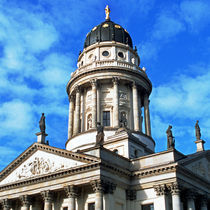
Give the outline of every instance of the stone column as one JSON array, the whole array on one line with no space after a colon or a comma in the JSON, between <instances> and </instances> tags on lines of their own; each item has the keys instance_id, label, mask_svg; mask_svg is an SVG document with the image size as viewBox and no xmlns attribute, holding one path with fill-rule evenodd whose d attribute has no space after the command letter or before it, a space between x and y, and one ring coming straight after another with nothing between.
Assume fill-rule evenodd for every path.
<instances>
[{"instance_id":1,"label":"stone column","mask_svg":"<svg viewBox=\"0 0 210 210\"><path fill-rule=\"evenodd\" d=\"M207 196L202 196L201 199L201 210L208 210L207 204L208 206L208 201Z\"/></svg>"},{"instance_id":2,"label":"stone column","mask_svg":"<svg viewBox=\"0 0 210 210\"><path fill-rule=\"evenodd\" d=\"M147 94L145 94L144 99L144 111L145 127L145 131L146 135L151 136L151 132L150 119L149 104L149 99Z\"/></svg>"},{"instance_id":3,"label":"stone column","mask_svg":"<svg viewBox=\"0 0 210 210\"><path fill-rule=\"evenodd\" d=\"M159 186L154 186L154 189L156 192L157 197L156 198L154 202L154 209L157 210L168 210L168 202L166 194L167 190L167 189L166 185L157 185Z\"/></svg>"},{"instance_id":4,"label":"stone column","mask_svg":"<svg viewBox=\"0 0 210 210\"><path fill-rule=\"evenodd\" d=\"M92 92L92 128L96 128L97 120L97 81L98 80L95 79L91 80Z\"/></svg>"},{"instance_id":5,"label":"stone column","mask_svg":"<svg viewBox=\"0 0 210 210\"><path fill-rule=\"evenodd\" d=\"M75 88L76 93L76 97L75 108L74 125L74 130L73 134L75 135L79 133L80 117L80 88L78 87Z\"/></svg>"},{"instance_id":6,"label":"stone column","mask_svg":"<svg viewBox=\"0 0 210 210\"><path fill-rule=\"evenodd\" d=\"M134 129L135 131L139 131L139 110L138 99L139 101L138 96L138 92L137 87L135 82L133 82L132 86L133 102L133 107L134 123Z\"/></svg>"},{"instance_id":7,"label":"stone column","mask_svg":"<svg viewBox=\"0 0 210 210\"><path fill-rule=\"evenodd\" d=\"M84 97L84 93L85 92L81 93L81 118L82 116L81 121L81 132L84 132L85 130L85 104Z\"/></svg>"},{"instance_id":8,"label":"stone column","mask_svg":"<svg viewBox=\"0 0 210 210\"><path fill-rule=\"evenodd\" d=\"M187 197L187 209L190 210L195 210L195 200L194 202L195 198L195 193L191 190L192 191L188 191L187 194L186 199Z\"/></svg>"},{"instance_id":9,"label":"stone column","mask_svg":"<svg viewBox=\"0 0 210 210\"><path fill-rule=\"evenodd\" d=\"M114 203L115 204L113 195L114 191L116 188L116 184L112 183L113 182L109 182L107 183L106 184L106 185L105 189L106 187L104 198L105 196L105 205L106 203L105 208L105 210L110 210L115 208L115 207Z\"/></svg>"},{"instance_id":10,"label":"stone column","mask_svg":"<svg viewBox=\"0 0 210 210\"><path fill-rule=\"evenodd\" d=\"M139 94L138 96L139 100L138 104L139 108L138 107L139 113L139 129L142 133L142 113L141 106L142 102L141 99L141 95Z\"/></svg>"},{"instance_id":11,"label":"stone column","mask_svg":"<svg viewBox=\"0 0 210 210\"><path fill-rule=\"evenodd\" d=\"M182 209L181 205L180 192L180 186L179 188L178 183L173 183L169 186L170 190L170 191L172 195L172 206L173 208L171 209L176 210L180 210Z\"/></svg>"},{"instance_id":12,"label":"stone column","mask_svg":"<svg viewBox=\"0 0 210 210\"><path fill-rule=\"evenodd\" d=\"M69 120L68 125L69 123L68 128L68 139L72 137L73 133L73 121L74 117L73 119L74 109L74 98L72 94L70 97L69 95L69 103L70 101L69 108Z\"/></svg>"},{"instance_id":13,"label":"stone column","mask_svg":"<svg viewBox=\"0 0 210 210\"><path fill-rule=\"evenodd\" d=\"M113 127L119 127L119 95L118 91L119 93L118 89L119 79L117 77L113 77L112 82L113 80Z\"/></svg>"},{"instance_id":14,"label":"stone column","mask_svg":"<svg viewBox=\"0 0 210 210\"><path fill-rule=\"evenodd\" d=\"M20 197L20 198L22 205L21 210L29 210L30 208L30 199L28 195L24 195Z\"/></svg>"},{"instance_id":15,"label":"stone column","mask_svg":"<svg viewBox=\"0 0 210 210\"><path fill-rule=\"evenodd\" d=\"M9 199L4 199L0 202L2 203L3 210L10 210L11 206L10 201Z\"/></svg>"},{"instance_id":16,"label":"stone column","mask_svg":"<svg viewBox=\"0 0 210 210\"><path fill-rule=\"evenodd\" d=\"M101 112L100 107L101 109L100 97L101 91L100 93L101 89L101 85L99 84L98 83L97 94L97 122L101 122Z\"/></svg>"},{"instance_id":17,"label":"stone column","mask_svg":"<svg viewBox=\"0 0 210 210\"><path fill-rule=\"evenodd\" d=\"M45 191L40 194L42 195L44 202L44 210L52 210L52 204L53 196L51 191Z\"/></svg>"},{"instance_id":18,"label":"stone column","mask_svg":"<svg viewBox=\"0 0 210 210\"><path fill-rule=\"evenodd\" d=\"M126 209L128 209L135 210L134 201L135 199L136 201L136 190L133 190L130 189L126 190L126 201L127 205Z\"/></svg>"},{"instance_id":19,"label":"stone column","mask_svg":"<svg viewBox=\"0 0 210 210\"><path fill-rule=\"evenodd\" d=\"M78 192L77 188L73 185L69 186L68 185L65 189L65 191L68 197L68 210L75 210L76 208L76 197L78 196L77 192Z\"/></svg>"},{"instance_id":20,"label":"stone column","mask_svg":"<svg viewBox=\"0 0 210 210\"><path fill-rule=\"evenodd\" d=\"M95 193L95 209L98 210L103 210L103 195L105 190L103 181L101 180L94 180L96 181L92 181L91 184L93 189Z\"/></svg>"}]
</instances>

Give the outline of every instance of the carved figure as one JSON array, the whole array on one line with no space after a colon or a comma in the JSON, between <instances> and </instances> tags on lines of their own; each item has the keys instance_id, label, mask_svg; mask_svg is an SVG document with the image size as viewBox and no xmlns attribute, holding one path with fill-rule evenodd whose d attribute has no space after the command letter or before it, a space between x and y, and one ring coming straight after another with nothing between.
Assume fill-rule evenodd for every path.
<instances>
[{"instance_id":1,"label":"carved figure","mask_svg":"<svg viewBox=\"0 0 210 210\"><path fill-rule=\"evenodd\" d=\"M46 126L45 125L45 117L43 112L39 122L40 131L43 133L45 133Z\"/></svg>"},{"instance_id":2,"label":"carved figure","mask_svg":"<svg viewBox=\"0 0 210 210\"><path fill-rule=\"evenodd\" d=\"M122 112L121 115L120 123L120 127L126 128L127 127L127 123L126 114L125 112Z\"/></svg>"},{"instance_id":3,"label":"carved figure","mask_svg":"<svg viewBox=\"0 0 210 210\"><path fill-rule=\"evenodd\" d=\"M97 129L96 142L96 146L98 146L103 145L104 141L104 126L102 126L100 122L97 122Z\"/></svg>"},{"instance_id":4,"label":"carved figure","mask_svg":"<svg viewBox=\"0 0 210 210\"><path fill-rule=\"evenodd\" d=\"M166 132L167 136L167 149L170 149L175 147L175 142L174 138L172 134L172 129L171 131L172 127L170 124Z\"/></svg>"},{"instance_id":5,"label":"carved figure","mask_svg":"<svg viewBox=\"0 0 210 210\"><path fill-rule=\"evenodd\" d=\"M201 134L199 125L199 121L197 120L195 125L195 129L196 139L199 140L201 139Z\"/></svg>"}]
</instances>

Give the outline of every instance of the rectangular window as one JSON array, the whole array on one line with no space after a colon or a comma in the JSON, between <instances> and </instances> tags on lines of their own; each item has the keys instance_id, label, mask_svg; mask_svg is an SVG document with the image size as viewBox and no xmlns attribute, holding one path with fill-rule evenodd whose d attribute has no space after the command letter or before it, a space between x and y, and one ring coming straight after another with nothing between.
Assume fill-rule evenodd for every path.
<instances>
[{"instance_id":1,"label":"rectangular window","mask_svg":"<svg viewBox=\"0 0 210 210\"><path fill-rule=\"evenodd\" d=\"M88 210L95 210L95 203L88 203Z\"/></svg>"},{"instance_id":2,"label":"rectangular window","mask_svg":"<svg viewBox=\"0 0 210 210\"><path fill-rule=\"evenodd\" d=\"M110 126L110 111L103 111L103 126Z\"/></svg>"},{"instance_id":3,"label":"rectangular window","mask_svg":"<svg viewBox=\"0 0 210 210\"><path fill-rule=\"evenodd\" d=\"M152 204L145 204L147 205L142 205L142 210L154 210L154 205Z\"/></svg>"}]
</instances>

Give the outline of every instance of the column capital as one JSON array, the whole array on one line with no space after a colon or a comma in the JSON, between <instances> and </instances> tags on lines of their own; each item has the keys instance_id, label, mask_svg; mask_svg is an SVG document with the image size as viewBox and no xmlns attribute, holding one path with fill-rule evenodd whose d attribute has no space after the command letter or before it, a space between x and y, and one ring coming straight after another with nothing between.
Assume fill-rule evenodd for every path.
<instances>
[{"instance_id":1,"label":"column capital","mask_svg":"<svg viewBox=\"0 0 210 210\"><path fill-rule=\"evenodd\" d=\"M49 190L41 192L41 195L44 201L51 202L52 202L53 198L53 192Z\"/></svg>"},{"instance_id":2,"label":"column capital","mask_svg":"<svg viewBox=\"0 0 210 210\"><path fill-rule=\"evenodd\" d=\"M201 195L201 207L205 207L204 206L206 207L208 203L208 196L206 195Z\"/></svg>"},{"instance_id":3,"label":"column capital","mask_svg":"<svg viewBox=\"0 0 210 210\"><path fill-rule=\"evenodd\" d=\"M27 195L23 195L19 197L20 200L23 206L29 206L31 202L31 200L29 196Z\"/></svg>"},{"instance_id":4,"label":"column capital","mask_svg":"<svg viewBox=\"0 0 210 210\"><path fill-rule=\"evenodd\" d=\"M196 190L192 189L188 189L190 190L187 190L186 194L186 198L189 199L195 199L197 196Z\"/></svg>"},{"instance_id":5,"label":"column capital","mask_svg":"<svg viewBox=\"0 0 210 210\"><path fill-rule=\"evenodd\" d=\"M111 182L107 182L105 185L105 193L113 194L114 190L115 190L117 185L116 184Z\"/></svg>"},{"instance_id":6,"label":"column capital","mask_svg":"<svg viewBox=\"0 0 210 210\"><path fill-rule=\"evenodd\" d=\"M114 85L118 85L119 84L119 80L121 80L117 77L112 77L112 81Z\"/></svg>"},{"instance_id":7,"label":"column capital","mask_svg":"<svg viewBox=\"0 0 210 210\"><path fill-rule=\"evenodd\" d=\"M11 201L8 199L4 199L2 200L1 201L1 202L3 209L8 209L9 210L11 206Z\"/></svg>"},{"instance_id":8,"label":"column capital","mask_svg":"<svg viewBox=\"0 0 210 210\"><path fill-rule=\"evenodd\" d=\"M101 192L106 193L113 194L114 190L115 190L117 185L114 183L109 181L101 180L95 180L91 182L91 185L95 193L96 192Z\"/></svg>"},{"instance_id":9,"label":"column capital","mask_svg":"<svg viewBox=\"0 0 210 210\"><path fill-rule=\"evenodd\" d=\"M95 79L91 79L90 82L90 83L92 87L95 86L93 87L97 86L97 81L99 80Z\"/></svg>"},{"instance_id":10,"label":"column capital","mask_svg":"<svg viewBox=\"0 0 210 210\"><path fill-rule=\"evenodd\" d=\"M126 192L126 200L132 200L130 201L135 200L136 200L136 190L127 189Z\"/></svg>"},{"instance_id":11,"label":"column capital","mask_svg":"<svg viewBox=\"0 0 210 210\"><path fill-rule=\"evenodd\" d=\"M103 180L93 180L95 181L91 181L91 183L90 183L95 193L96 192L97 194L97 192L101 192L101 193L105 192L105 184Z\"/></svg>"},{"instance_id":12,"label":"column capital","mask_svg":"<svg viewBox=\"0 0 210 210\"><path fill-rule=\"evenodd\" d=\"M73 95L69 95L69 101L72 102L75 98L75 96Z\"/></svg>"},{"instance_id":13,"label":"column capital","mask_svg":"<svg viewBox=\"0 0 210 210\"><path fill-rule=\"evenodd\" d=\"M23 195L19 197L20 200L23 206L29 206L31 201L30 197L27 195Z\"/></svg>"},{"instance_id":14,"label":"column capital","mask_svg":"<svg viewBox=\"0 0 210 210\"><path fill-rule=\"evenodd\" d=\"M81 89L80 86L76 86L74 89L76 93L80 93Z\"/></svg>"},{"instance_id":15,"label":"column capital","mask_svg":"<svg viewBox=\"0 0 210 210\"><path fill-rule=\"evenodd\" d=\"M136 81L132 81L132 88L137 88L137 85Z\"/></svg>"},{"instance_id":16,"label":"column capital","mask_svg":"<svg viewBox=\"0 0 210 210\"><path fill-rule=\"evenodd\" d=\"M76 186L72 185L69 185L64 188L64 189L69 199L70 198L74 198L78 197L78 188Z\"/></svg>"},{"instance_id":17,"label":"column capital","mask_svg":"<svg viewBox=\"0 0 210 210\"><path fill-rule=\"evenodd\" d=\"M168 190L167 186L165 185L167 184L162 184L164 185L158 185L154 186L154 190L155 190L157 196L159 196L167 194Z\"/></svg>"},{"instance_id":18,"label":"column capital","mask_svg":"<svg viewBox=\"0 0 210 210\"><path fill-rule=\"evenodd\" d=\"M167 185L168 190L173 194L171 195L180 194L181 190L181 186L176 182L172 183Z\"/></svg>"}]
</instances>

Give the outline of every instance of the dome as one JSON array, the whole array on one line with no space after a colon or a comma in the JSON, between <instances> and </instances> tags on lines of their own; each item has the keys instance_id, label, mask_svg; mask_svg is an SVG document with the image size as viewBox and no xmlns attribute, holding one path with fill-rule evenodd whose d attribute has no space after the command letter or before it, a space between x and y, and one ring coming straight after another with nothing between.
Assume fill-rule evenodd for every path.
<instances>
[{"instance_id":1,"label":"dome","mask_svg":"<svg viewBox=\"0 0 210 210\"><path fill-rule=\"evenodd\" d=\"M120 25L113 22L108 19L97 26L96 26L87 34L86 39L84 44L84 48L85 48L93 44L98 42L113 41L119 42L131 46L129 47L133 48L132 40L128 32L122 27Z\"/></svg>"}]
</instances>

